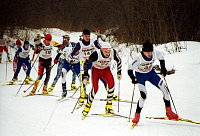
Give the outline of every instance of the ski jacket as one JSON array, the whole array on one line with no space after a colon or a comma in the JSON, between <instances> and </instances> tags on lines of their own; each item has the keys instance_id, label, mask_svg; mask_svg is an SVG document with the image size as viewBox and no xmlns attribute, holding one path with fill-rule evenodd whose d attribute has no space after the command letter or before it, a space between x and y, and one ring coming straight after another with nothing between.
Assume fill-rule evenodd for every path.
<instances>
[{"instance_id":1,"label":"ski jacket","mask_svg":"<svg viewBox=\"0 0 200 136\"><path fill-rule=\"evenodd\" d=\"M143 53L143 52L138 53L136 57L135 56L132 62L129 66L129 70L135 70L136 72L143 73L147 73L151 71L153 67L153 64L157 58L159 60L164 60L164 56L160 51L156 50L154 50L151 58L147 58Z\"/></svg>"},{"instance_id":2,"label":"ski jacket","mask_svg":"<svg viewBox=\"0 0 200 136\"><path fill-rule=\"evenodd\" d=\"M89 56L89 60L86 61L84 65L84 72L86 69L86 73L88 71L87 66L88 64L89 66L91 62L92 64L92 66L98 69L105 69L111 66L111 61L114 60L117 62L117 73L121 74L122 65L121 64L121 60L118 54L115 49L111 49L110 56L106 58L103 54L100 49L98 49Z\"/></svg>"},{"instance_id":3,"label":"ski jacket","mask_svg":"<svg viewBox=\"0 0 200 136\"><path fill-rule=\"evenodd\" d=\"M90 40L89 42L84 41L84 38L83 40L77 43L74 49L71 54L72 58L74 54L75 56L75 54L78 50L80 54L83 59L84 60L88 58L96 49L100 49L101 47L101 46L96 39L94 42L94 40Z\"/></svg>"}]
</instances>

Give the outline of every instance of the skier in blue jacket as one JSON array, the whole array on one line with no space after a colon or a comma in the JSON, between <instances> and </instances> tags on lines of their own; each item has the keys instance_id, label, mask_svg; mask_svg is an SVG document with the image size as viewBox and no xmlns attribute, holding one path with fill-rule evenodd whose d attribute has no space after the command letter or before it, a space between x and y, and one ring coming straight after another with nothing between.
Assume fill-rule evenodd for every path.
<instances>
[{"instance_id":1,"label":"skier in blue jacket","mask_svg":"<svg viewBox=\"0 0 200 136\"><path fill-rule=\"evenodd\" d=\"M31 67L30 58L29 59L30 46L31 46L28 41L25 41L23 46L22 46L17 50L15 54L15 58L18 59L17 68L16 72L14 73L14 77L12 79L9 83L10 85L14 84L14 83L17 79L19 73L23 63L27 66L28 70L27 68L26 75L25 84L29 84L29 81L33 79L30 78Z\"/></svg>"},{"instance_id":2,"label":"skier in blue jacket","mask_svg":"<svg viewBox=\"0 0 200 136\"><path fill-rule=\"evenodd\" d=\"M166 114L169 119L177 119L178 117L178 115L172 111L170 102L170 98L165 85L163 81L157 74L154 70L153 68L153 64L156 59L157 59L160 61L161 69L161 74L166 77L167 71L165 67L165 62L163 54L160 51L156 50L153 49L153 45L150 42L146 41L143 45L142 52L138 53L138 54L133 60L129 67L128 71L128 75L129 75L131 79L133 84L138 84L138 86L140 93L141 96L138 102L134 119L131 121L135 124L137 124L138 123L140 118L140 114L147 96L147 91L145 86L145 82L148 81L158 88L163 94L163 98L165 105L166 110ZM135 70L135 75L133 74L133 70Z\"/></svg>"}]
</instances>

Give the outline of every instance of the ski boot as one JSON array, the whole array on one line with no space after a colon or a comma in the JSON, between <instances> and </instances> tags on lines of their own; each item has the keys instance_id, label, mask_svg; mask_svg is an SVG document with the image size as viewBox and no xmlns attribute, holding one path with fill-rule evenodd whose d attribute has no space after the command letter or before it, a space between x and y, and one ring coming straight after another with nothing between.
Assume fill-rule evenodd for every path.
<instances>
[{"instance_id":1,"label":"ski boot","mask_svg":"<svg viewBox=\"0 0 200 136\"><path fill-rule=\"evenodd\" d=\"M90 110L91 106L92 105L87 103L85 106L84 110L82 111L83 117L82 115L82 120L86 117Z\"/></svg>"},{"instance_id":2,"label":"ski boot","mask_svg":"<svg viewBox=\"0 0 200 136\"><path fill-rule=\"evenodd\" d=\"M72 81L71 86L71 90L77 90L78 89L75 84L75 81Z\"/></svg>"},{"instance_id":3,"label":"ski boot","mask_svg":"<svg viewBox=\"0 0 200 136\"><path fill-rule=\"evenodd\" d=\"M17 79L16 78L12 78L12 79L9 83L9 85L13 85L14 83Z\"/></svg>"},{"instance_id":4,"label":"ski boot","mask_svg":"<svg viewBox=\"0 0 200 136\"><path fill-rule=\"evenodd\" d=\"M118 100L119 99L117 95L114 94L113 96L113 100Z\"/></svg>"},{"instance_id":5,"label":"ski boot","mask_svg":"<svg viewBox=\"0 0 200 136\"><path fill-rule=\"evenodd\" d=\"M52 92L55 86L55 84L54 86L53 84L49 87L48 92Z\"/></svg>"},{"instance_id":6,"label":"ski boot","mask_svg":"<svg viewBox=\"0 0 200 136\"><path fill-rule=\"evenodd\" d=\"M107 100L106 106L105 109L106 114L114 114L114 112L112 108L112 100Z\"/></svg>"},{"instance_id":7,"label":"ski boot","mask_svg":"<svg viewBox=\"0 0 200 136\"><path fill-rule=\"evenodd\" d=\"M61 98L65 98L67 94L67 90L63 90L63 92L61 96L63 97Z\"/></svg>"},{"instance_id":8,"label":"ski boot","mask_svg":"<svg viewBox=\"0 0 200 136\"><path fill-rule=\"evenodd\" d=\"M28 81L33 81L33 79L29 76L26 77L30 80Z\"/></svg>"},{"instance_id":9,"label":"ski boot","mask_svg":"<svg viewBox=\"0 0 200 136\"><path fill-rule=\"evenodd\" d=\"M31 84L29 82L28 75L25 80L24 84Z\"/></svg>"},{"instance_id":10,"label":"ski boot","mask_svg":"<svg viewBox=\"0 0 200 136\"><path fill-rule=\"evenodd\" d=\"M135 113L135 116L132 120L133 124L135 124L136 125L139 121L140 117L140 113Z\"/></svg>"},{"instance_id":11,"label":"ski boot","mask_svg":"<svg viewBox=\"0 0 200 136\"><path fill-rule=\"evenodd\" d=\"M34 84L34 86L32 90L29 94L30 95L34 95L39 84L40 80L37 80Z\"/></svg>"},{"instance_id":12,"label":"ski boot","mask_svg":"<svg viewBox=\"0 0 200 136\"><path fill-rule=\"evenodd\" d=\"M170 120L174 120L172 119L177 120L178 119L178 115L172 111L171 107L166 107L166 115L169 119Z\"/></svg>"},{"instance_id":13,"label":"ski boot","mask_svg":"<svg viewBox=\"0 0 200 136\"><path fill-rule=\"evenodd\" d=\"M44 85L43 88L42 92L44 95L48 94L47 87L48 86Z\"/></svg>"},{"instance_id":14,"label":"ski boot","mask_svg":"<svg viewBox=\"0 0 200 136\"><path fill-rule=\"evenodd\" d=\"M78 103L80 107L81 106L83 105L86 98L85 99L85 94L83 95L81 95Z\"/></svg>"}]
</instances>

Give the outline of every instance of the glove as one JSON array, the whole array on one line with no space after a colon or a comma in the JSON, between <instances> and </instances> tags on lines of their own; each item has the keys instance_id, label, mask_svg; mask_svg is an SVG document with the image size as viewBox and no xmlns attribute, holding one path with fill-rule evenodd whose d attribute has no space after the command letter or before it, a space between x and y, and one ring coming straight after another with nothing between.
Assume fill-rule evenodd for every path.
<instances>
[{"instance_id":1,"label":"glove","mask_svg":"<svg viewBox=\"0 0 200 136\"><path fill-rule=\"evenodd\" d=\"M54 59L54 64L57 64L58 62L58 60L56 59Z\"/></svg>"},{"instance_id":2,"label":"glove","mask_svg":"<svg viewBox=\"0 0 200 136\"><path fill-rule=\"evenodd\" d=\"M161 71L161 75L163 75L165 77L167 73L167 72L166 68L162 68Z\"/></svg>"},{"instance_id":3,"label":"glove","mask_svg":"<svg viewBox=\"0 0 200 136\"><path fill-rule=\"evenodd\" d=\"M85 72L84 71L84 76L83 83L86 87L88 83L89 85L89 74Z\"/></svg>"},{"instance_id":4,"label":"glove","mask_svg":"<svg viewBox=\"0 0 200 136\"><path fill-rule=\"evenodd\" d=\"M89 74L86 72L84 72L84 79L89 79Z\"/></svg>"},{"instance_id":5,"label":"glove","mask_svg":"<svg viewBox=\"0 0 200 136\"><path fill-rule=\"evenodd\" d=\"M70 60L70 64L73 65L74 63L74 61L72 60Z\"/></svg>"},{"instance_id":6,"label":"glove","mask_svg":"<svg viewBox=\"0 0 200 136\"><path fill-rule=\"evenodd\" d=\"M132 83L135 84L139 83L138 82L138 79L134 76L132 79Z\"/></svg>"},{"instance_id":7,"label":"glove","mask_svg":"<svg viewBox=\"0 0 200 136\"><path fill-rule=\"evenodd\" d=\"M116 79L121 80L122 76L120 72L120 75L118 72L117 77L118 78Z\"/></svg>"}]
</instances>

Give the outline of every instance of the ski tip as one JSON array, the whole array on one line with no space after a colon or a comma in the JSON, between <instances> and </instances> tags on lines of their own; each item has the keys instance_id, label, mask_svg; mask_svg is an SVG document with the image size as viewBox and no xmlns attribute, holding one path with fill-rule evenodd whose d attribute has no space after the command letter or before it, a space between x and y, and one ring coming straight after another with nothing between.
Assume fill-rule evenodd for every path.
<instances>
[{"instance_id":1,"label":"ski tip","mask_svg":"<svg viewBox=\"0 0 200 136\"><path fill-rule=\"evenodd\" d=\"M133 130L136 125L134 122L131 127L131 130Z\"/></svg>"},{"instance_id":2,"label":"ski tip","mask_svg":"<svg viewBox=\"0 0 200 136\"><path fill-rule=\"evenodd\" d=\"M84 120L86 116L83 115L81 119L82 120Z\"/></svg>"}]
</instances>

